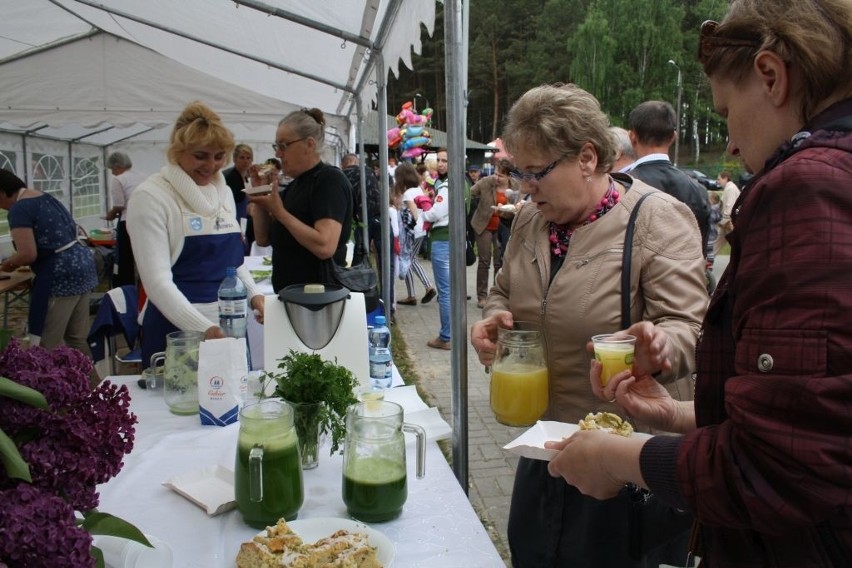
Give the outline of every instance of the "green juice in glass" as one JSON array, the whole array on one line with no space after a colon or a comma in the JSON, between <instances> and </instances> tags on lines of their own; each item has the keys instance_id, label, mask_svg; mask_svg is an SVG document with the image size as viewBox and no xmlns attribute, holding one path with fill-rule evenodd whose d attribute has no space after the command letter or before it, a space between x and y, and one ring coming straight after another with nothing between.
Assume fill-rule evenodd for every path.
<instances>
[{"instance_id":1,"label":"green juice in glass","mask_svg":"<svg viewBox=\"0 0 852 568\"><path fill-rule=\"evenodd\" d=\"M380 522L392 520L399 516L407 497L407 481L404 463L384 458L371 457L369 458L359 458L349 463L343 478L343 499L349 514L356 519L366 522Z\"/></svg>"},{"instance_id":2,"label":"green juice in glass","mask_svg":"<svg viewBox=\"0 0 852 568\"><path fill-rule=\"evenodd\" d=\"M296 518L304 498L302 472L295 431L291 428L284 432L270 432L266 429L247 428L245 419L241 424L235 467L235 496L237 504L245 522L250 526L261 529L274 524L282 517L289 521ZM263 447L262 467L262 497L260 501L253 501L250 492L249 456L254 446Z\"/></svg>"}]
</instances>

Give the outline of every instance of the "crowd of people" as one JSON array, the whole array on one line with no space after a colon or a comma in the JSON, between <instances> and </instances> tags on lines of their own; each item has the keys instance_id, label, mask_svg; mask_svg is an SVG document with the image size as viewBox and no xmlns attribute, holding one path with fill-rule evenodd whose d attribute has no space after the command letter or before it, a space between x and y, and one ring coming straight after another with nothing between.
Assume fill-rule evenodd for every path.
<instances>
[{"instance_id":1,"label":"crowd of people","mask_svg":"<svg viewBox=\"0 0 852 568\"><path fill-rule=\"evenodd\" d=\"M356 243L352 262L377 253L379 270L405 282L407 295L385 307L391 319L397 307L437 302L440 325L428 347L452 350L450 201L464 199L469 234L477 249L475 300L483 315L470 329L470 340L483 366L494 362L498 330L526 320L541 324L548 343L549 403L543 419L575 423L591 411L626 415L645 437L621 437L588 430L546 445L559 453L549 462L520 458L515 476L508 531L513 566L642 567L677 564L695 555L709 568L852 566L852 457L847 439L852 426L852 332L845 318L852 256L852 7L847 0L732 0L725 18L700 27L698 61L709 81L716 112L728 122L728 151L754 177L741 189L726 169L717 175L720 192L709 192L672 163L669 152L678 135L677 113L668 101L645 100L628 115L626 128L615 127L592 94L573 84L540 85L521 95L507 114L502 140L510 159L495 160L492 175L482 176L481 164L453 164L445 147L418 164L389 162L389 200L382 202L379 179L358 154L346 154L338 167L324 160L325 117L318 108L288 113L276 126L273 169L255 163L252 146L238 143L215 111L198 100L187 105L173 126L165 165L150 177L137 172L126 152L109 154L111 206L103 218L117 222L115 286L141 285L146 297L139 317L143 366L163 347L170 330L198 331L219 339L217 290L229 267L237 267L256 318L263 322L264 297L243 262L253 243L270 247L273 290L310 282L328 282L333 265L346 266L350 238ZM5 273L28 264L35 274L27 329L35 342L49 348L64 342L87 353L90 293L98 283L93 257L78 238L76 224L64 204L3 168L0 172L0 208L6 210L15 252L0 264ZM603 332L636 336L633 366L602 385L600 364L590 355L589 337ZM676 512L677 522L655 541L638 540L637 496L663 511ZM716 289L709 296L705 268L728 245L731 261ZM464 187L453 187L449 173L456 166L468 172ZM247 195L243 189L268 185L271 191ZM390 260L380 253L386 238L392 243ZM386 209L391 227L380 223Z\"/></svg>"}]
</instances>

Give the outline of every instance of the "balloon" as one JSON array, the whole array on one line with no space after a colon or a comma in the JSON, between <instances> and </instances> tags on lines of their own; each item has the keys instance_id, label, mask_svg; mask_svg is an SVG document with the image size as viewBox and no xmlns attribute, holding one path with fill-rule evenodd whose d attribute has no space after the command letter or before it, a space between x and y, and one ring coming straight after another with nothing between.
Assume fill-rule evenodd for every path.
<instances>
[{"instance_id":1,"label":"balloon","mask_svg":"<svg viewBox=\"0 0 852 568\"><path fill-rule=\"evenodd\" d=\"M418 136L422 136L425 129L423 126L407 126L405 129L401 130L401 134L404 139L406 139Z\"/></svg>"},{"instance_id":2,"label":"balloon","mask_svg":"<svg viewBox=\"0 0 852 568\"><path fill-rule=\"evenodd\" d=\"M402 142L402 138L401 133L399 127L387 130L387 134L388 144L390 148L394 148Z\"/></svg>"},{"instance_id":3,"label":"balloon","mask_svg":"<svg viewBox=\"0 0 852 568\"><path fill-rule=\"evenodd\" d=\"M415 158L427 152L423 147L415 147L404 151L401 156L404 158Z\"/></svg>"},{"instance_id":4,"label":"balloon","mask_svg":"<svg viewBox=\"0 0 852 568\"><path fill-rule=\"evenodd\" d=\"M410 138L403 141L402 148L403 150L407 150L413 148L423 146L429 144L430 139L424 136L417 136L419 137Z\"/></svg>"}]
</instances>

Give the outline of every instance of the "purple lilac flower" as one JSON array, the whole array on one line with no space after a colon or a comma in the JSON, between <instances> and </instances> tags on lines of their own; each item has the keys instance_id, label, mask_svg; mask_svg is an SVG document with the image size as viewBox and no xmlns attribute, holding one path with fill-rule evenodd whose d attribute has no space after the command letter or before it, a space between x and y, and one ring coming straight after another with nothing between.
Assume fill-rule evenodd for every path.
<instances>
[{"instance_id":1,"label":"purple lilac flower","mask_svg":"<svg viewBox=\"0 0 852 568\"><path fill-rule=\"evenodd\" d=\"M31 485L9 478L4 468L0 468L0 501L4 515L0 517L0 567L4 562L12 566L91 566L93 561L88 552L91 540L85 531L66 529L61 514L70 512L72 526L74 512L94 509L98 503L97 485L115 476L123 465L123 456L131 452L134 443L136 416L129 411L130 396L126 386L119 387L107 381L92 390L88 378L92 370L91 361L80 352L66 347L58 347L50 351L37 347L24 350L14 339L0 355L0 375L37 390L45 396L50 409L46 411L0 396L0 428L14 440L23 458L29 465L33 481ZM60 546L58 556L47 553L43 543L45 539L53 541L67 539L67 546ZM21 555L26 553L28 541L38 537L38 561ZM80 556L75 552L78 542L71 537L79 532L88 540L80 545L86 556ZM19 521L35 514L30 509L41 514L30 522ZM20 556L6 556L21 545ZM18 509L7 515L7 502Z\"/></svg>"},{"instance_id":2,"label":"purple lilac flower","mask_svg":"<svg viewBox=\"0 0 852 568\"><path fill-rule=\"evenodd\" d=\"M84 568L94 566L95 561L90 552L92 538L86 531L76 526L74 510L71 505L59 497L43 491L26 483L20 483L15 487L0 491L0 499L4 514L0 516L0 565L23 566L30 568Z\"/></svg>"}]
</instances>

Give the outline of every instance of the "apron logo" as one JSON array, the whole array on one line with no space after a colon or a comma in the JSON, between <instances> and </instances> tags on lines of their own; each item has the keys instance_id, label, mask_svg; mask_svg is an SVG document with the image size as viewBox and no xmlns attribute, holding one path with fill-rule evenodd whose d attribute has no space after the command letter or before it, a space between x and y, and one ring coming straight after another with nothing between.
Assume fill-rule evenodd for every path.
<instances>
[{"instance_id":1,"label":"apron logo","mask_svg":"<svg viewBox=\"0 0 852 568\"><path fill-rule=\"evenodd\" d=\"M202 219L199 217L194 217L189 220L190 228L194 231L198 231L202 230L203 226Z\"/></svg>"}]
</instances>

